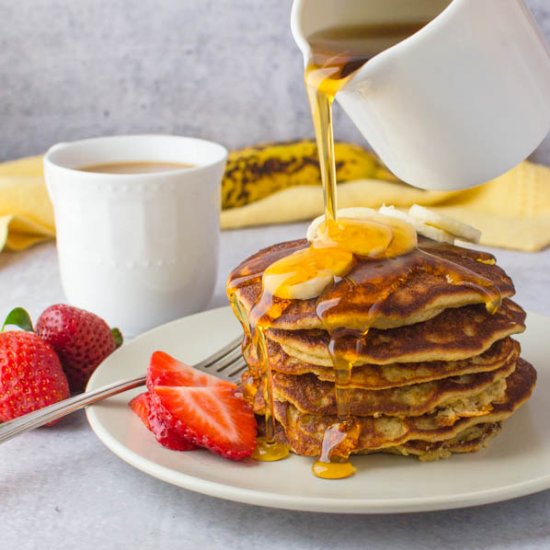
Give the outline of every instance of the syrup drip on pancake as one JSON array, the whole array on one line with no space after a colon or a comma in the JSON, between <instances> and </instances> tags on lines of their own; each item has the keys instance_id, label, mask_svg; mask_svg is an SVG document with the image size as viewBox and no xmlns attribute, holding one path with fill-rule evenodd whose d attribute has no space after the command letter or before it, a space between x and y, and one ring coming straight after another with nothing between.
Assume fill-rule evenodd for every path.
<instances>
[{"instance_id":1,"label":"syrup drip on pancake","mask_svg":"<svg viewBox=\"0 0 550 550\"><path fill-rule=\"evenodd\" d=\"M486 265L494 265L496 264L496 260L492 258L487 259L483 258L479 258L475 261L477 261Z\"/></svg>"},{"instance_id":2,"label":"syrup drip on pancake","mask_svg":"<svg viewBox=\"0 0 550 550\"><path fill-rule=\"evenodd\" d=\"M276 317L284 311L285 306L274 301L271 293L263 292L259 300L247 317L236 296L236 291L244 286L258 281L262 276L261 272L231 281L228 286L228 292L231 305L237 317L245 329L245 339L242 347L251 345L255 350L262 373L262 391L265 403L265 435L257 439L257 446L252 456L255 460L264 461L276 461L286 458L289 454L290 450L288 445L275 441L275 424L273 390L272 371L270 365L265 334L270 325L270 317Z\"/></svg>"}]
</instances>

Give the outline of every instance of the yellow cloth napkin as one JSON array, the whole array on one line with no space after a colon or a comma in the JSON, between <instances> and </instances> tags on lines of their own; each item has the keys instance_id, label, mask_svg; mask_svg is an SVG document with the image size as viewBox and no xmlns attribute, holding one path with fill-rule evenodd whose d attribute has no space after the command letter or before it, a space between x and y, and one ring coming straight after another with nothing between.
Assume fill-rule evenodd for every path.
<instances>
[{"instance_id":1,"label":"yellow cloth napkin","mask_svg":"<svg viewBox=\"0 0 550 550\"><path fill-rule=\"evenodd\" d=\"M356 180L338 185L338 208L358 206L377 208L383 204L405 208L415 203L427 206L482 230L481 244L525 251L538 251L550 245L550 168L526 161L501 177L472 189L461 191L430 191L420 190L405 184L373 180ZM298 186L285 189L256 202L240 207L223 211L221 217L222 228L232 228L311 219L323 212L323 197L319 187L309 186Z\"/></svg>"},{"instance_id":2,"label":"yellow cloth napkin","mask_svg":"<svg viewBox=\"0 0 550 550\"><path fill-rule=\"evenodd\" d=\"M43 179L42 156L36 156L0 164L0 249L21 250L41 241L55 237L55 231L53 211Z\"/></svg>"},{"instance_id":3,"label":"yellow cloth napkin","mask_svg":"<svg viewBox=\"0 0 550 550\"><path fill-rule=\"evenodd\" d=\"M505 175L478 187L463 191L423 191L404 184L373 180L358 180L339 184L339 207L364 206L376 208L385 203L405 208L415 203L425 205L479 228L482 232L481 244L526 251L536 251L550 245L550 168L524 161ZM55 237L53 210L43 180L42 157L36 156L0 164L0 249L21 250L43 240ZM321 213L323 208L322 192L318 186L298 186L285 189L256 202L244 206L223 211L221 217L222 228L234 228L311 219Z\"/></svg>"}]
</instances>

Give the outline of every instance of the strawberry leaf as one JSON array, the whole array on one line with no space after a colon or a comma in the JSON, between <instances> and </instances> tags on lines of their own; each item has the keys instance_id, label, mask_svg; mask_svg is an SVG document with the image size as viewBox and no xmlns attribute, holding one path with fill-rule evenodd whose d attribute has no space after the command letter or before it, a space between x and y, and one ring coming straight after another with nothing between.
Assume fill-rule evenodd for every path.
<instances>
[{"instance_id":1,"label":"strawberry leaf","mask_svg":"<svg viewBox=\"0 0 550 550\"><path fill-rule=\"evenodd\" d=\"M121 332L118 328L111 328L111 333L115 342L117 348L119 348L123 343L123 336Z\"/></svg>"},{"instance_id":2,"label":"strawberry leaf","mask_svg":"<svg viewBox=\"0 0 550 550\"><path fill-rule=\"evenodd\" d=\"M33 326L31 318L27 311L24 308L18 307L12 310L7 316L2 326L1 332L3 332L7 326L13 325L18 327L25 331L29 332L33 332Z\"/></svg>"}]
</instances>

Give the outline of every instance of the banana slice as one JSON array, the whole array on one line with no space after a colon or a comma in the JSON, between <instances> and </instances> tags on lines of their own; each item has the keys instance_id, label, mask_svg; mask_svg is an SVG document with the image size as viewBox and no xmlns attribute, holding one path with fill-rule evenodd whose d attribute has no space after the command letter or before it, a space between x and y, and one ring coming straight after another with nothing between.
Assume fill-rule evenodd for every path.
<instances>
[{"instance_id":1,"label":"banana slice","mask_svg":"<svg viewBox=\"0 0 550 550\"><path fill-rule=\"evenodd\" d=\"M377 211L373 209L365 207L352 207L348 208L338 209L337 214L338 218L362 219L366 219L377 213ZM309 242L313 241L317 235L319 227L325 220L325 216L321 215L313 220L308 227L306 237Z\"/></svg>"},{"instance_id":2,"label":"banana slice","mask_svg":"<svg viewBox=\"0 0 550 550\"><path fill-rule=\"evenodd\" d=\"M393 206L389 206L383 205L379 210L380 213L387 216L404 221L412 225L419 234L436 241L453 244L455 239L454 235L440 228L427 224L407 213L397 209Z\"/></svg>"},{"instance_id":3,"label":"banana slice","mask_svg":"<svg viewBox=\"0 0 550 550\"><path fill-rule=\"evenodd\" d=\"M394 233L392 226L386 223L377 221L373 218L364 219L342 218L338 218L337 222L328 224L323 222L319 227L315 239L315 246L335 247L361 256L376 257L383 255L390 245L393 239Z\"/></svg>"},{"instance_id":4,"label":"banana slice","mask_svg":"<svg viewBox=\"0 0 550 550\"><path fill-rule=\"evenodd\" d=\"M312 278L298 283L291 284L292 275L286 274L276 275L264 273L263 280L263 289L273 295L282 299L297 300L307 300L320 296L327 287L331 284L334 279L333 275L329 273L319 274Z\"/></svg>"},{"instance_id":5,"label":"banana slice","mask_svg":"<svg viewBox=\"0 0 550 550\"><path fill-rule=\"evenodd\" d=\"M333 283L335 277L342 277L350 270L353 263L353 254L347 251L335 248L319 248L309 247L281 259L270 265L263 274L263 285L264 291L283 299L307 300L318 296L324 291L326 287Z\"/></svg>"},{"instance_id":6,"label":"banana slice","mask_svg":"<svg viewBox=\"0 0 550 550\"><path fill-rule=\"evenodd\" d=\"M310 225L307 232L307 239L318 247L336 247L360 256L375 258L388 258L398 256L409 252L417 246L417 236L415 228L410 219L398 219L394 216L391 221L378 211L364 207L338 209L338 219L333 223L327 224L323 216L316 218Z\"/></svg>"},{"instance_id":7,"label":"banana slice","mask_svg":"<svg viewBox=\"0 0 550 550\"><path fill-rule=\"evenodd\" d=\"M444 243L454 244L456 238L451 234L441 229L425 224L417 223L416 227L418 234L433 240Z\"/></svg>"},{"instance_id":8,"label":"banana slice","mask_svg":"<svg viewBox=\"0 0 550 550\"><path fill-rule=\"evenodd\" d=\"M397 209L393 206L382 205L378 211L381 214L399 219L406 222L412 224L410 225L417 226L416 220L409 215L407 213Z\"/></svg>"},{"instance_id":9,"label":"banana slice","mask_svg":"<svg viewBox=\"0 0 550 550\"><path fill-rule=\"evenodd\" d=\"M409 215L427 226L434 227L452 235L456 238L467 241L478 243L482 233L477 229L471 226L461 222L449 216L444 215L419 205L415 204L409 208Z\"/></svg>"}]
</instances>

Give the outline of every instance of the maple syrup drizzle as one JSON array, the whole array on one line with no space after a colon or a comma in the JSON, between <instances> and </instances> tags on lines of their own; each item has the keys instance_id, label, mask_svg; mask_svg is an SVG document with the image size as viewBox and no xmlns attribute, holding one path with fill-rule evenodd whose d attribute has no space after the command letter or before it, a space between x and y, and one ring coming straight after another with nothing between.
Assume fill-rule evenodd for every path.
<instances>
[{"instance_id":1,"label":"maple syrup drizzle","mask_svg":"<svg viewBox=\"0 0 550 550\"><path fill-rule=\"evenodd\" d=\"M476 261L483 264L488 265L494 265L496 264L496 260L493 258L477 258Z\"/></svg>"},{"instance_id":2,"label":"maple syrup drizzle","mask_svg":"<svg viewBox=\"0 0 550 550\"><path fill-rule=\"evenodd\" d=\"M472 289L482 296L487 310L490 314L494 314L502 304L502 297L500 292L492 282L492 281L463 266L441 258L426 251L425 249L421 251L425 256L430 258L434 273L444 274L450 284L464 286ZM495 265L494 259L487 259L480 263L487 265Z\"/></svg>"},{"instance_id":3,"label":"maple syrup drizzle","mask_svg":"<svg viewBox=\"0 0 550 550\"><path fill-rule=\"evenodd\" d=\"M289 454L290 450L288 445L276 441L275 436L275 416L274 409L273 378L271 366L268 355L265 333L266 327L258 322L255 327L253 334L254 342L259 364L262 370L262 389L265 406L264 419L265 417L265 436L258 438L256 448L252 456L254 459L262 461L276 461L286 458Z\"/></svg>"},{"instance_id":4,"label":"maple syrup drizzle","mask_svg":"<svg viewBox=\"0 0 550 550\"><path fill-rule=\"evenodd\" d=\"M237 290L251 284L257 283L262 276L262 272L252 274L229 281L228 286L228 293L231 306L244 329L245 335L243 346L248 345L253 346L259 366L261 387L264 402L265 436L257 438L257 446L251 458L261 461L276 461L286 458L290 451L289 446L275 440L275 424L272 370L269 360L265 332L272 321L272 316L276 317L277 308L274 304L272 294L262 291L260 298L247 316L236 295ZM281 313L285 310L278 308Z\"/></svg>"},{"instance_id":5,"label":"maple syrup drizzle","mask_svg":"<svg viewBox=\"0 0 550 550\"><path fill-rule=\"evenodd\" d=\"M426 23L421 23L366 26L329 29L308 37L312 53L305 70L305 82L313 120L319 154L322 184L324 193L326 234L338 233L336 162L334 151L332 108L335 96L352 77L370 58L414 33ZM335 392L339 421L328 429L323 440L323 453L313 467L314 475L329 479L347 477L355 471L345 456L341 454L339 439L334 434L340 433L341 427L350 423L346 391L351 375L352 364L338 353L339 341L339 333L326 326L330 336L331 355L335 372ZM343 459L335 457L338 451ZM343 432L343 440L347 436L347 432Z\"/></svg>"},{"instance_id":6,"label":"maple syrup drizzle","mask_svg":"<svg viewBox=\"0 0 550 550\"><path fill-rule=\"evenodd\" d=\"M357 431L357 428L344 421L333 424L327 428L323 438L321 454L318 460L313 463L312 472L318 477L325 479L340 479L352 476L357 471L350 461L346 458L342 460L334 456L335 451L349 436L350 429Z\"/></svg>"}]
</instances>

